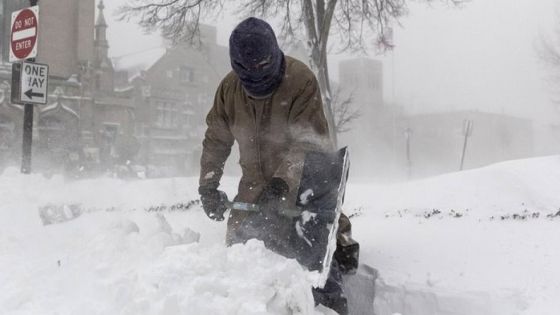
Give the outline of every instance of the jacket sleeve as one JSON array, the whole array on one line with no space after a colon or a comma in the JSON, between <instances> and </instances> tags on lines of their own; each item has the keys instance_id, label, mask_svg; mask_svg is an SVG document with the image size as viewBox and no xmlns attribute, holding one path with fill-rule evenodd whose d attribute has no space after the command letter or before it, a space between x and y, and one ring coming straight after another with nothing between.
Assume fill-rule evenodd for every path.
<instances>
[{"instance_id":1,"label":"jacket sleeve","mask_svg":"<svg viewBox=\"0 0 560 315\"><path fill-rule=\"evenodd\" d=\"M333 151L333 145L329 136L329 131L328 124L323 109L323 105L320 90L316 79L313 75L307 82L293 101L289 115L289 134L292 144L289 151L278 168L275 172L274 177L278 177L284 180L288 184L292 198L291 202L295 202L303 168L305 152L310 151Z\"/></svg>"},{"instance_id":2,"label":"jacket sleeve","mask_svg":"<svg viewBox=\"0 0 560 315\"><path fill-rule=\"evenodd\" d=\"M222 176L225 163L230 154L232 146L234 142L234 138L230 130L224 104L224 83L222 82L218 88L215 97L213 106L208 114L206 119L207 127L202 145L201 168L199 183L200 187L211 188L218 188Z\"/></svg>"}]
</instances>

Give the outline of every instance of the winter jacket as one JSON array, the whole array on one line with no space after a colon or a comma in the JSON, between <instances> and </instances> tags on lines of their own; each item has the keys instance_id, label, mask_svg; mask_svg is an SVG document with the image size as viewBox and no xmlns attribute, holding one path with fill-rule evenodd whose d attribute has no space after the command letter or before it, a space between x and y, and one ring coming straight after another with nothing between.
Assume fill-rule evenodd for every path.
<instances>
[{"instance_id":1,"label":"winter jacket","mask_svg":"<svg viewBox=\"0 0 560 315\"><path fill-rule=\"evenodd\" d=\"M257 99L249 96L242 86L238 76L232 71L221 82L216 93L213 106L207 116L207 129L203 143L201 162L200 186L204 187L217 188L223 173L224 164L230 153L234 140L239 144L240 158L239 163L242 169L242 177L239 184L236 201L255 203L267 182L276 176L282 179L289 185L289 194L285 204L289 207L294 207L302 169L305 151L324 151L333 149L329 135L328 126L323 110L321 95L318 83L312 71L303 63L286 55L285 60L286 68L284 78L276 91L269 96ZM232 211L228 224L228 232L237 226L244 217L244 213Z\"/></svg>"}]
</instances>

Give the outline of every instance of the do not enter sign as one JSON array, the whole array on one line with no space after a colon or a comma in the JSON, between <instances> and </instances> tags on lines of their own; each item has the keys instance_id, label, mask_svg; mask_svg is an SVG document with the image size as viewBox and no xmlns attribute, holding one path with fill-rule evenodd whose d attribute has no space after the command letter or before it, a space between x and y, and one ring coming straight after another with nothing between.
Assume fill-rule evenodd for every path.
<instances>
[{"instance_id":1,"label":"do not enter sign","mask_svg":"<svg viewBox=\"0 0 560 315\"><path fill-rule=\"evenodd\" d=\"M38 5L21 10L12 13L11 36L10 62L37 57L37 42L39 9Z\"/></svg>"}]
</instances>

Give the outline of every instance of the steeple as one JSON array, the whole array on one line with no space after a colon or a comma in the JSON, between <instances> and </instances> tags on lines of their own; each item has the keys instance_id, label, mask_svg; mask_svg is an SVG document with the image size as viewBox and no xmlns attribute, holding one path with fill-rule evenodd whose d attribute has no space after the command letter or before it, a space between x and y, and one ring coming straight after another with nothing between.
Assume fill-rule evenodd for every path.
<instances>
[{"instance_id":1,"label":"steeple","mask_svg":"<svg viewBox=\"0 0 560 315\"><path fill-rule=\"evenodd\" d=\"M104 14L104 10L105 6L104 5L103 0L101 0L98 5L98 16L95 27L95 36L96 46L99 47L104 47L108 49L109 45L108 44L106 35L108 26L105 19Z\"/></svg>"},{"instance_id":2,"label":"steeple","mask_svg":"<svg viewBox=\"0 0 560 315\"><path fill-rule=\"evenodd\" d=\"M105 7L103 1L104 0L101 0L98 5L99 12L96 24L98 26L103 26L107 27L107 24L104 15L104 11Z\"/></svg>"},{"instance_id":3,"label":"steeple","mask_svg":"<svg viewBox=\"0 0 560 315\"><path fill-rule=\"evenodd\" d=\"M107 38L107 30L108 26L104 16L104 11L105 7L103 1L104 0L100 0L98 6L98 15L95 27L95 40L94 44L95 48L95 56L94 67L96 71L96 88L103 90L112 90L113 82L113 72L114 72L112 63L108 55L109 45Z\"/></svg>"}]
</instances>

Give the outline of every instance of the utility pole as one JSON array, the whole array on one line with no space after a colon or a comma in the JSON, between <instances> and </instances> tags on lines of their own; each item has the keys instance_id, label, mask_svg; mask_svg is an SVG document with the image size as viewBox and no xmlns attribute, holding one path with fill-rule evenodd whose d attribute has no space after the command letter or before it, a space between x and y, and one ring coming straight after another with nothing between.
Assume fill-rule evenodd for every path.
<instances>
[{"instance_id":1,"label":"utility pole","mask_svg":"<svg viewBox=\"0 0 560 315\"><path fill-rule=\"evenodd\" d=\"M473 126L473 121L469 119L468 119L464 121L463 127L464 143L461 157L460 170L461 171L462 171L464 167L464 163L466 152L467 147L468 139L472 134Z\"/></svg>"},{"instance_id":2,"label":"utility pole","mask_svg":"<svg viewBox=\"0 0 560 315\"><path fill-rule=\"evenodd\" d=\"M411 137L413 132L411 128L407 127L404 132L406 141L406 149L407 169L407 176L409 180L411 179L412 169L411 152L410 147L411 141Z\"/></svg>"}]
</instances>

